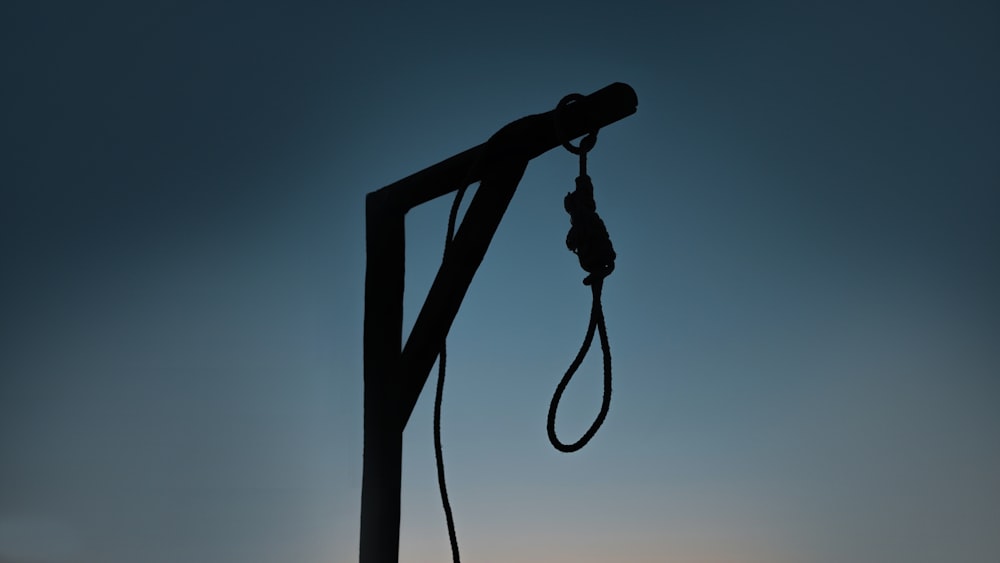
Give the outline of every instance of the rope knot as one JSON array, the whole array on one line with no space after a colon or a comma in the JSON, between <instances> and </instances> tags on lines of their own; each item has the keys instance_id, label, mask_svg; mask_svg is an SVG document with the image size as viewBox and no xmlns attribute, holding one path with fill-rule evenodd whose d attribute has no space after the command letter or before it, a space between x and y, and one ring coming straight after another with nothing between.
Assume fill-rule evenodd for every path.
<instances>
[{"instance_id":1,"label":"rope knot","mask_svg":"<svg viewBox=\"0 0 1000 563\"><path fill-rule=\"evenodd\" d=\"M576 189L564 197L564 208L570 214L571 226L566 238L567 248L576 254L582 268L590 274L582 281L586 285L590 285L597 280L602 280L614 271L616 255L611 242L609 234L603 221L596 212L596 204L593 194L593 186L589 176L584 174L576 178Z\"/></svg>"}]
</instances>

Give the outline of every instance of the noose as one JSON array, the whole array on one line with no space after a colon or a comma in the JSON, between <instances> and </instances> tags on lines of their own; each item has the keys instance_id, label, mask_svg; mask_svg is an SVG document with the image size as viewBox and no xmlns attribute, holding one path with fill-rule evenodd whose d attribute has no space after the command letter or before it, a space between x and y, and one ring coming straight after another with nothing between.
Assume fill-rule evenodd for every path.
<instances>
[{"instance_id":1,"label":"noose","mask_svg":"<svg viewBox=\"0 0 1000 563\"><path fill-rule=\"evenodd\" d=\"M547 415L547 432L550 443L558 450L566 453L575 452L587 444L603 423L609 410L612 386L611 356L601 299L604 278L612 273L616 256L605 225L596 212L596 203L593 196L593 184L587 172L587 153L596 145L597 131L592 131L582 139L579 146L572 145L565 137L560 129L559 114L564 107L584 97L578 94L570 94L560 101L555 114L556 132L564 147L572 153L579 155L579 175L576 179L574 191L567 194L564 200L564 208L570 215L571 227L566 239L567 248L576 254L582 268L589 274L582 282L591 287L593 297L589 324L582 346L555 390ZM595 331L599 333L603 357L603 393L601 409L592 424L578 441L568 444L561 442L555 432L555 419L559 403L568 384L580 366L592 343Z\"/></svg>"}]
</instances>

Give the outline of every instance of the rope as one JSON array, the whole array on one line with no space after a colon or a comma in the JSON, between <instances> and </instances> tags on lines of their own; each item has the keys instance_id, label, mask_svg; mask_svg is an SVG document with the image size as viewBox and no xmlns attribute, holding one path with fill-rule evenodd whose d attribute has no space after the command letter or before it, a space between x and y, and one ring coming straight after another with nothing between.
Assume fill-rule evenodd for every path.
<instances>
[{"instance_id":1,"label":"rope","mask_svg":"<svg viewBox=\"0 0 1000 563\"><path fill-rule=\"evenodd\" d=\"M613 272L616 255L605 225L596 212L596 203L593 197L593 184L587 172L587 154L596 144L597 130L590 132L581 141L579 146L574 146L565 137L560 127L559 117L562 109L582 98L580 94L570 94L562 99L556 109L554 122L558 138L563 139L562 144L568 151L579 156L580 172L576 180L576 189L564 197L564 207L570 215L571 227L566 239L567 248L577 254L581 267L590 274L582 282L591 286L593 297L589 324L582 346L555 390L547 415L547 432L550 443L558 450L565 453L575 452L587 444L603 423L609 410L612 387L611 355L601 300L603 280ZM599 333L603 355L603 392L601 409L592 424L578 441L568 444L560 441L555 431L555 418L562 395L590 349L595 331Z\"/></svg>"},{"instance_id":2,"label":"rope","mask_svg":"<svg viewBox=\"0 0 1000 563\"><path fill-rule=\"evenodd\" d=\"M444 384L446 372L446 344L442 343L438 364L438 378L435 398L433 420L433 428L436 466L439 490L446 519L452 555L453 563L460 563L459 551L453 515L448 495L443 460L441 433L441 413ZM467 186L463 185L459 188L453 201L449 216L446 234L444 258L446 258L453 239L458 210Z\"/></svg>"},{"instance_id":3,"label":"rope","mask_svg":"<svg viewBox=\"0 0 1000 563\"><path fill-rule=\"evenodd\" d=\"M443 451L441 435L441 417L444 383L446 375L446 365L447 353L445 339L441 346L438 363L438 379L436 389L433 418L433 430L436 468L440 495L443 509L445 513L453 563L461 563L453 514L447 490L443 458ZM472 182L472 172L481 165L490 146L491 138L468 171L466 177L458 188L449 213L442 262L447 258L454 238L458 212L465 193L468 187Z\"/></svg>"}]
</instances>

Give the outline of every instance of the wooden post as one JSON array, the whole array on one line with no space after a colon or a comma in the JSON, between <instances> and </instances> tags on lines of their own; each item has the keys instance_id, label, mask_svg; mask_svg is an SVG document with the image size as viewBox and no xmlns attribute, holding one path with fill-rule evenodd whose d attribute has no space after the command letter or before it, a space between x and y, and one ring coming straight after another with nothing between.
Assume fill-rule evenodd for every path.
<instances>
[{"instance_id":1,"label":"wooden post","mask_svg":"<svg viewBox=\"0 0 1000 563\"><path fill-rule=\"evenodd\" d=\"M488 141L366 196L366 236L367 254L364 335L364 441L360 547L360 563L398 563L401 469L403 430L464 297L529 161L563 143L635 113L638 99L630 86L617 82L561 109L560 126L567 139L560 139L555 128L555 110L522 118L502 128ZM412 329L405 348L401 346L405 255L404 216L408 209L477 181L481 182Z\"/></svg>"},{"instance_id":2,"label":"wooden post","mask_svg":"<svg viewBox=\"0 0 1000 563\"><path fill-rule=\"evenodd\" d=\"M367 267L366 272L364 336L364 418L362 499L360 552L362 562L396 562L398 557L402 447L402 434L399 421L400 373L405 252L404 235L404 212L386 201L384 195L375 192L367 195L366 224Z\"/></svg>"}]
</instances>

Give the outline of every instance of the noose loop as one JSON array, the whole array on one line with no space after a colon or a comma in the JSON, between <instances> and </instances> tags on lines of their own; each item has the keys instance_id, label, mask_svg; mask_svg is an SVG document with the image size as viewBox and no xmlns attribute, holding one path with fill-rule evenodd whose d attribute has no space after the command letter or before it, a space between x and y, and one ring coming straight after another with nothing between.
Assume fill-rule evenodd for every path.
<instances>
[{"instance_id":1,"label":"noose loop","mask_svg":"<svg viewBox=\"0 0 1000 563\"><path fill-rule=\"evenodd\" d=\"M567 248L576 254L582 268L589 274L582 282L591 287L593 296L590 321L582 346L555 390L548 412L547 429L549 440L556 449L567 453L577 451L587 444L603 423L609 410L612 387L611 355L601 300L604 279L613 272L616 255L606 228L596 211L592 182L587 172L587 154L596 144L597 130L591 131L581 141L579 146L573 146L560 129L560 115L563 108L583 97L578 94L570 94L561 100L555 113L555 126L558 137L567 150L579 156L580 172L575 182L575 190L564 197L564 209L570 214L571 226L566 238ZM563 393L590 349L595 331L599 333L603 355L604 384L601 409L592 424L578 441L568 444L561 442L555 432L556 412Z\"/></svg>"},{"instance_id":2,"label":"noose loop","mask_svg":"<svg viewBox=\"0 0 1000 563\"><path fill-rule=\"evenodd\" d=\"M565 453L575 452L585 446L592 438L603 423L609 411L612 388L611 354L601 301L603 278L591 284L593 297L590 322L582 346L565 374L558 384L551 401L547 419L547 432L550 442L556 449ZM556 412L563 393L588 352L592 343L595 330L599 333L603 357L603 394L601 408L596 418L580 439L573 443L567 444L559 440L555 430Z\"/></svg>"}]
</instances>

